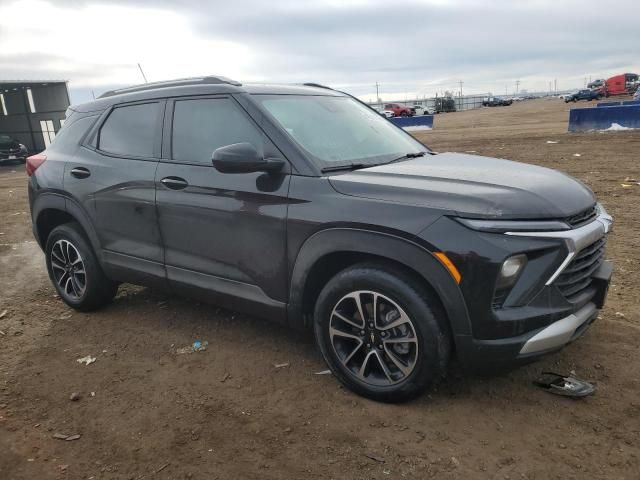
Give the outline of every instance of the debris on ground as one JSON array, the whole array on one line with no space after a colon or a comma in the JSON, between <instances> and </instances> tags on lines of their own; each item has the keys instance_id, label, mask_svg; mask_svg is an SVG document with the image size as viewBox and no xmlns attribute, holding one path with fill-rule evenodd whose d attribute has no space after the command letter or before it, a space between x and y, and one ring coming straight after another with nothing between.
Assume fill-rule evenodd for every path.
<instances>
[{"instance_id":1,"label":"debris on ground","mask_svg":"<svg viewBox=\"0 0 640 480\"><path fill-rule=\"evenodd\" d=\"M153 473L156 474L160 472L166 468L166 467L170 465L170 463L166 463L154 471Z\"/></svg>"},{"instance_id":2,"label":"debris on ground","mask_svg":"<svg viewBox=\"0 0 640 480\"><path fill-rule=\"evenodd\" d=\"M546 143L549 144L556 144L560 142L557 141L547 140Z\"/></svg>"},{"instance_id":3,"label":"debris on ground","mask_svg":"<svg viewBox=\"0 0 640 480\"><path fill-rule=\"evenodd\" d=\"M6 310L3 310L0 314L0 319L2 319L7 314L8 310L4 309Z\"/></svg>"},{"instance_id":4,"label":"debris on ground","mask_svg":"<svg viewBox=\"0 0 640 480\"><path fill-rule=\"evenodd\" d=\"M276 369L288 367L290 366L290 363L287 362L285 363L274 364L274 366Z\"/></svg>"},{"instance_id":5,"label":"debris on ground","mask_svg":"<svg viewBox=\"0 0 640 480\"><path fill-rule=\"evenodd\" d=\"M320 371L313 373L316 375L330 375L331 373L331 371L327 369L327 370Z\"/></svg>"},{"instance_id":6,"label":"debris on ground","mask_svg":"<svg viewBox=\"0 0 640 480\"><path fill-rule=\"evenodd\" d=\"M96 360L96 358L89 355L85 356L76 360L77 362L82 364L89 365L95 362Z\"/></svg>"},{"instance_id":7,"label":"debris on ground","mask_svg":"<svg viewBox=\"0 0 640 480\"><path fill-rule=\"evenodd\" d=\"M176 349L176 354L187 354L206 350L206 346L208 345L208 341L201 342L203 341L194 341L192 345L187 346Z\"/></svg>"},{"instance_id":8,"label":"debris on ground","mask_svg":"<svg viewBox=\"0 0 640 480\"><path fill-rule=\"evenodd\" d=\"M61 440L69 441L73 441L78 439L82 436L79 434L68 435L59 433L54 433L53 438Z\"/></svg>"},{"instance_id":9,"label":"debris on ground","mask_svg":"<svg viewBox=\"0 0 640 480\"><path fill-rule=\"evenodd\" d=\"M615 315L619 317L624 318L625 316L625 314L621 312L615 312Z\"/></svg>"},{"instance_id":10,"label":"debris on ground","mask_svg":"<svg viewBox=\"0 0 640 480\"><path fill-rule=\"evenodd\" d=\"M381 463L385 463L385 459L375 454L371 453L365 453L364 455L368 458L377 462Z\"/></svg>"},{"instance_id":11,"label":"debris on ground","mask_svg":"<svg viewBox=\"0 0 640 480\"><path fill-rule=\"evenodd\" d=\"M579 153L574 153L573 156L576 157L581 157L581 154Z\"/></svg>"},{"instance_id":12,"label":"debris on ground","mask_svg":"<svg viewBox=\"0 0 640 480\"><path fill-rule=\"evenodd\" d=\"M74 392L70 394L69 400L73 401L77 401L80 400L81 396L78 392Z\"/></svg>"},{"instance_id":13,"label":"debris on ground","mask_svg":"<svg viewBox=\"0 0 640 480\"><path fill-rule=\"evenodd\" d=\"M227 372L226 372L221 379L221 383L223 383L231 377L231 374Z\"/></svg>"},{"instance_id":14,"label":"debris on ground","mask_svg":"<svg viewBox=\"0 0 640 480\"><path fill-rule=\"evenodd\" d=\"M542 388L549 392L557 395L575 398L581 398L591 395L596 391L595 386L588 382L575 378L575 373L573 370L570 375L564 375L552 372L542 372L541 376L532 383Z\"/></svg>"}]
</instances>

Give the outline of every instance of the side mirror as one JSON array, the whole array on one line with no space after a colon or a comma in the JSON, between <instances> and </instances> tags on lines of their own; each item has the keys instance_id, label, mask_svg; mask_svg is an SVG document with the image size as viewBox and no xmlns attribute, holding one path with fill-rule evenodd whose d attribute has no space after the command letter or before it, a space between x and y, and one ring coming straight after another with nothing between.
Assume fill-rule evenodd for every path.
<instances>
[{"instance_id":1,"label":"side mirror","mask_svg":"<svg viewBox=\"0 0 640 480\"><path fill-rule=\"evenodd\" d=\"M224 146L214 150L212 157L212 163L215 168L222 173L246 173L263 171L266 172L275 172L280 171L283 167L285 162L281 159L266 159L261 156L253 145L246 142Z\"/></svg>"}]
</instances>

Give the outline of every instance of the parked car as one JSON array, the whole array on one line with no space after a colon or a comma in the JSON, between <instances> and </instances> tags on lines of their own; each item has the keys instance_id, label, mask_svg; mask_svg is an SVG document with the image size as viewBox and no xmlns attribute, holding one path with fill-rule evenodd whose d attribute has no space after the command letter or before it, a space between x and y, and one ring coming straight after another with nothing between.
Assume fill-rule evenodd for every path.
<instances>
[{"instance_id":1,"label":"parked car","mask_svg":"<svg viewBox=\"0 0 640 480\"><path fill-rule=\"evenodd\" d=\"M336 378L357 393L376 400L397 401L413 397L442 375L452 355L467 369L522 363L559 349L579 337L596 318L604 303L613 266L603 258L606 239L612 220L586 185L558 171L527 164L459 153L438 154L349 95L325 87L244 85L219 76L138 86L109 92L92 102L70 107L65 125L44 152L27 158L29 201L34 234L44 252L48 274L60 298L75 310L91 311L110 303L121 282L152 286L245 311L301 329L311 329L326 362Z\"/></svg>"},{"instance_id":2,"label":"parked car","mask_svg":"<svg viewBox=\"0 0 640 480\"><path fill-rule=\"evenodd\" d=\"M485 106L489 107L504 106L508 106L512 104L514 100L510 99L505 99L501 97L485 97L483 100L482 105Z\"/></svg>"},{"instance_id":3,"label":"parked car","mask_svg":"<svg viewBox=\"0 0 640 480\"><path fill-rule=\"evenodd\" d=\"M386 110L380 107L371 107L373 108L381 115L387 118L391 118L395 116L393 111L389 110Z\"/></svg>"},{"instance_id":4,"label":"parked car","mask_svg":"<svg viewBox=\"0 0 640 480\"><path fill-rule=\"evenodd\" d=\"M592 89L599 89L605 86L605 80L603 79L597 79L593 81L589 83L588 82L587 88Z\"/></svg>"},{"instance_id":5,"label":"parked car","mask_svg":"<svg viewBox=\"0 0 640 480\"><path fill-rule=\"evenodd\" d=\"M8 135L0 134L0 163L9 162L14 162L18 161L25 162L28 155L27 147L20 143L14 138Z\"/></svg>"},{"instance_id":6,"label":"parked car","mask_svg":"<svg viewBox=\"0 0 640 480\"><path fill-rule=\"evenodd\" d=\"M411 108L415 116L416 115L432 115L436 112L435 111L434 109L427 106L419 105L420 104L416 104L411 107Z\"/></svg>"},{"instance_id":7,"label":"parked car","mask_svg":"<svg viewBox=\"0 0 640 480\"><path fill-rule=\"evenodd\" d=\"M413 110L409 107L405 105L396 103L385 104L384 109L393 112L394 116L398 117L399 116L413 116L414 114Z\"/></svg>"},{"instance_id":8,"label":"parked car","mask_svg":"<svg viewBox=\"0 0 640 480\"><path fill-rule=\"evenodd\" d=\"M572 102L576 102L580 100L586 100L590 101L595 100L602 98L602 94L598 91L587 89L583 89L568 95L565 95L564 98L565 103Z\"/></svg>"}]
</instances>

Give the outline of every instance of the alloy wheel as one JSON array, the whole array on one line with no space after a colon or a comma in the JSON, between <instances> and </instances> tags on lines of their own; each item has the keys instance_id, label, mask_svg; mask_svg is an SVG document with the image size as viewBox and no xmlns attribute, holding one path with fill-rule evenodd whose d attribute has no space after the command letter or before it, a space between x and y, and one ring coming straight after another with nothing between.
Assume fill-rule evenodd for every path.
<instances>
[{"instance_id":1,"label":"alloy wheel","mask_svg":"<svg viewBox=\"0 0 640 480\"><path fill-rule=\"evenodd\" d=\"M376 386L388 386L402 382L409 376L416 366L418 357L418 339L413 321L397 303L385 295L372 291L362 290L352 292L341 298L332 310L329 326L330 341L337 358L345 369L362 382Z\"/></svg>"},{"instance_id":2,"label":"alloy wheel","mask_svg":"<svg viewBox=\"0 0 640 480\"><path fill-rule=\"evenodd\" d=\"M86 274L84 262L77 248L70 241L63 239L56 241L51 250L50 261L52 271L55 281L67 297L73 300L80 300L84 294L86 289Z\"/></svg>"}]
</instances>

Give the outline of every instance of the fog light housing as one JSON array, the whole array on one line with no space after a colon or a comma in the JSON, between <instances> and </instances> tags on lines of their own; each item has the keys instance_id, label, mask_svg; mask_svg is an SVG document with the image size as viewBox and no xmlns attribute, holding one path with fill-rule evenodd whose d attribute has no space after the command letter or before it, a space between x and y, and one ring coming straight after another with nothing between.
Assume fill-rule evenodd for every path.
<instances>
[{"instance_id":1,"label":"fog light housing","mask_svg":"<svg viewBox=\"0 0 640 480\"><path fill-rule=\"evenodd\" d=\"M501 266L496 285L496 290L503 290L513 286L521 273L527 262L527 257L523 254L519 254L510 257L505 260Z\"/></svg>"}]
</instances>

